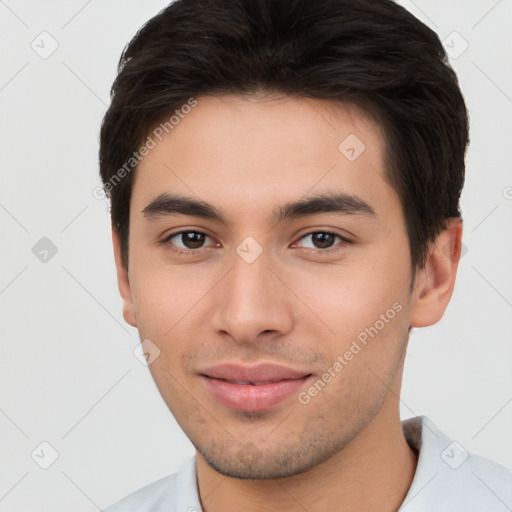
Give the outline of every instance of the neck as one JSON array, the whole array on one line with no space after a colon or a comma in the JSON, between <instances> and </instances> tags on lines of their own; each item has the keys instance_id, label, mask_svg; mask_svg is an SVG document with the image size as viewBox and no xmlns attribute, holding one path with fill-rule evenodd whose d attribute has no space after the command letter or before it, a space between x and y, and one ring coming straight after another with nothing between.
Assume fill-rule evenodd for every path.
<instances>
[{"instance_id":1,"label":"neck","mask_svg":"<svg viewBox=\"0 0 512 512\"><path fill-rule=\"evenodd\" d=\"M376 416L345 448L324 462L303 473L290 477L273 480L244 480L226 477L213 470L197 452L196 456L199 492L204 512L237 512L241 510L252 512L269 512L277 510L285 512L317 512L333 512L342 509L346 512L362 512L378 510L382 512L397 512L405 498L413 479L417 462L417 455L409 446L404 438L399 415L399 398L400 382L396 382L388 394L387 398Z\"/></svg>"}]
</instances>

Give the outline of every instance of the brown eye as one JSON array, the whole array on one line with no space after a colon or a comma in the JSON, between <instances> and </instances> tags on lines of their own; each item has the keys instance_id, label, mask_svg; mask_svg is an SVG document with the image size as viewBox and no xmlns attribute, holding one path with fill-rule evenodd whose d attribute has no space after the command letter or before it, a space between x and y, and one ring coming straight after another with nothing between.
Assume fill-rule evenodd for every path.
<instances>
[{"instance_id":1,"label":"brown eye","mask_svg":"<svg viewBox=\"0 0 512 512\"><path fill-rule=\"evenodd\" d=\"M181 231L181 232L170 234L164 241L164 243L168 244L176 250L180 252L192 252L203 248L206 240L209 236L204 233L195 231Z\"/></svg>"},{"instance_id":2,"label":"brown eye","mask_svg":"<svg viewBox=\"0 0 512 512\"><path fill-rule=\"evenodd\" d=\"M350 242L340 235L331 232L323 231L319 231L317 232L313 232L305 235L299 240L305 240L309 237L313 246L311 247L305 247L308 248L320 250L324 249L329 249L335 245L336 239L340 239L343 242Z\"/></svg>"},{"instance_id":3,"label":"brown eye","mask_svg":"<svg viewBox=\"0 0 512 512\"><path fill-rule=\"evenodd\" d=\"M312 242L319 248L326 248L331 247L334 242L336 235L334 235L330 233L326 233L318 232L320 233L316 233L312 234Z\"/></svg>"},{"instance_id":4,"label":"brown eye","mask_svg":"<svg viewBox=\"0 0 512 512\"><path fill-rule=\"evenodd\" d=\"M206 236L202 233L194 232L184 232L180 234L181 237L181 241L186 248L193 249L200 248L204 241Z\"/></svg>"}]
</instances>

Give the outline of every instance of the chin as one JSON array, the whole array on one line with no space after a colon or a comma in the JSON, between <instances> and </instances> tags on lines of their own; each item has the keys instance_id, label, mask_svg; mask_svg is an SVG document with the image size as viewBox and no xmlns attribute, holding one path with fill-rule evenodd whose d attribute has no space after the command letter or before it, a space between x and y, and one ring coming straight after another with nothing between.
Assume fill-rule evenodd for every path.
<instances>
[{"instance_id":1,"label":"chin","mask_svg":"<svg viewBox=\"0 0 512 512\"><path fill-rule=\"evenodd\" d=\"M307 443L301 441L293 446L286 446L282 444L277 448L275 446L269 447L266 451L257 447L254 443L248 442L238 448L233 441L229 447L221 447L217 446L211 449L195 446L209 466L217 472L228 477L240 479L267 480L291 477L305 472L309 470L328 459L342 449L344 444L337 445L331 441L324 440L324 443L313 442Z\"/></svg>"}]
</instances>

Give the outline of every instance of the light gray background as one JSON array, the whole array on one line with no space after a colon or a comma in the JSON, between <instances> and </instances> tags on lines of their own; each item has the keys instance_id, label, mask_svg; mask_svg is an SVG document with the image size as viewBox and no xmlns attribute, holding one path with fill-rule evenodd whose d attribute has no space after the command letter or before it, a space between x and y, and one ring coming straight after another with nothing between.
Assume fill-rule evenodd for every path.
<instances>
[{"instance_id":1,"label":"light gray background","mask_svg":"<svg viewBox=\"0 0 512 512\"><path fill-rule=\"evenodd\" d=\"M0 436L1 442L0 511L96 511L128 493L175 470L194 450L162 401L148 371L132 354L138 342L138 332L123 322L112 253L107 201L94 199L92 192L100 183L97 174L98 133L121 50L142 24L167 4L163 0L125 1L52 1L0 0L0 78L1 152L0 220L2 228L0 291L2 347L1 354ZM401 3L438 33L450 49L471 116L471 145L467 159L467 181L462 200L467 252L462 258L454 296L443 320L434 326L413 332L404 379L401 417L425 414L466 449L512 467L512 285L512 143L511 0L449 1L415 0ZM42 263L31 250L42 237L48 237L59 251ZM31 47L32 41L40 53L51 50L52 38L59 44L56 52L44 59ZM40 442L48 442L60 456L47 470L38 465L50 462L52 449ZM52 36L39 36L45 30Z\"/></svg>"}]
</instances>

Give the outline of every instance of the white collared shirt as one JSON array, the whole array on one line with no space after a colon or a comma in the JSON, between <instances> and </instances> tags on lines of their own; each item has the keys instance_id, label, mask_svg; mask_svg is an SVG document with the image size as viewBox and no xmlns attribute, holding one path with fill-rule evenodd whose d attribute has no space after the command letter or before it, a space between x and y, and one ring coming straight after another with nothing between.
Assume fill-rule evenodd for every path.
<instances>
[{"instance_id":1,"label":"white collared shirt","mask_svg":"<svg viewBox=\"0 0 512 512\"><path fill-rule=\"evenodd\" d=\"M512 512L512 470L485 458L469 453L458 443L451 440L438 429L427 416L419 416L402 421L403 432L408 443L419 452L417 468L411 486L398 512ZM176 474L169 475L138 490L108 508L104 512L202 512L197 487L196 461L195 456L187 460Z\"/></svg>"}]
</instances>

